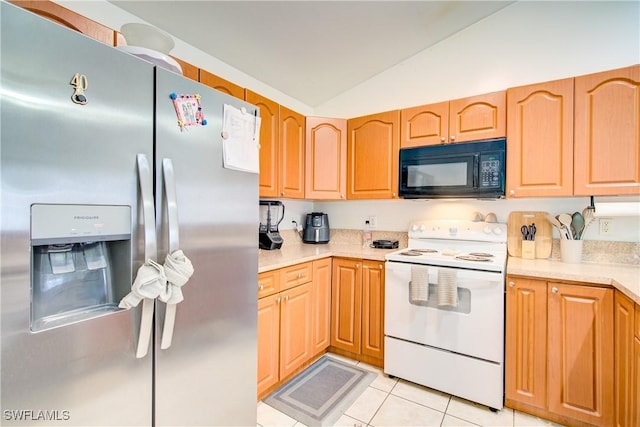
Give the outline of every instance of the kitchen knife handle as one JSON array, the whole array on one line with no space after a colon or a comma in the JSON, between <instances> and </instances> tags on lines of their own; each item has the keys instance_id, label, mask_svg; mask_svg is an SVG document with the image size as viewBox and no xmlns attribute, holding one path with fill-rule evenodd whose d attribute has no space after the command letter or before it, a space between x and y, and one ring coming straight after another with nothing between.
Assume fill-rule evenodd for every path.
<instances>
[{"instance_id":1,"label":"kitchen knife handle","mask_svg":"<svg viewBox=\"0 0 640 427\"><path fill-rule=\"evenodd\" d=\"M142 206L143 221L145 241L144 246L144 263L149 260L156 261L157 255L157 244L155 230L155 217L153 193L153 183L151 171L148 159L146 155L141 153L137 155L137 165L138 177ZM142 302L142 310L138 340L136 352L136 357L141 358L146 356L148 349L152 331L154 306L154 299L148 298L144 298Z\"/></svg>"},{"instance_id":2,"label":"kitchen knife handle","mask_svg":"<svg viewBox=\"0 0 640 427\"><path fill-rule=\"evenodd\" d=\"M175 176L174 171L173 164L171 159L165 158L162 163L163 167L164 188L165 192L167 208L168 234L169 245L168 252L171 253L179 249L179 236L178 213Z\"/></svg>"}]
</instances>

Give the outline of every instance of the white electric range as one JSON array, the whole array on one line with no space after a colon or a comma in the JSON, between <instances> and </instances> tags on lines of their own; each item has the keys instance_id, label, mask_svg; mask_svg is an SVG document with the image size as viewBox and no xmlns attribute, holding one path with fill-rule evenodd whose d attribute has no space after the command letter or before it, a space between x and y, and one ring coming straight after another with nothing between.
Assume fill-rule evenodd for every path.
<instances>
[{"instance_id":1,"label":"white electric range","mask_svg":"<svg viewBox=\"0 0 640 427\"><path fill-rule=\"evenodd\" d=\"M427 220L412 223L408 233L408 248L386 255L385 290L385 373L477 402L496 410L503 408L504 389L503 384L504 344L504 289L507 253L507 224L443 220Z\"/></svg>"}]
</instances>

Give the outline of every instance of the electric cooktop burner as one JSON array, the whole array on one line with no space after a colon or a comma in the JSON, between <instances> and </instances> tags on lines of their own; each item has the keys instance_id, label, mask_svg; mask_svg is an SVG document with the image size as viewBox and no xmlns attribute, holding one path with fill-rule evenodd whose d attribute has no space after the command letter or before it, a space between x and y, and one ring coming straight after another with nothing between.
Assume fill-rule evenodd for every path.
<instances>
[{"instance_id":1,"label":"electric cooktop burner","mask_svg":"<svg viewBox=\"0 0 640 427\"><path fill-rule=\"evenodd\" d=\"M411 251L414 251L422 253L435 253L439 252L435 249L425 248L427 249L411 249Z\"/></svg>"},{"instance_id":2,"label":"electric cooktop burner","mask_svg":"<svg viewBox=\"0 0 640 427\"><path fill-rule=\"evenodd\" d=\"M470 255L460 255L455 258L457 259L469 261L482 262L491 261L491 258L486 256L480 256L472 254L468 254Z\"/></svg>"},{"instance_id":3,"label":"electric cooktop burner","mask_svg":"<svg viewBox=\"0 0 640 427\"><path fill-rule=\"evenodd\" d=\"M399 255L408 256L421 256L422 254L422 253L416 250L409 250L399 253Z\"/></svg>"},{"instance_id":4,"label":"electric cooktop burner","mask_svg":"<svg viewBox=\"0 0 640 427\"><path fill-rule=\"evenodd\" d=\"M494 255L489 253L477 252L472 252L468 254L473 256L480 257L490 258L494 257Z\"/></svg>"}]
</instances>

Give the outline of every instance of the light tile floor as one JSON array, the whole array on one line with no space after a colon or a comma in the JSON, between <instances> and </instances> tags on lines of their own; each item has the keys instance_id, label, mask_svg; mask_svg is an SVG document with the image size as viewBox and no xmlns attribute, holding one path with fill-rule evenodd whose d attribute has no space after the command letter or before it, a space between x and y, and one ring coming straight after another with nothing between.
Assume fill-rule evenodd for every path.
<instances>
[{"instance_id":1,"label":"light tile floor","mask_svg":"<svg viewBox=\"0 0 640 427\"><path fill-rule=\"evenodd\" d=\"M487 407L428 388L402 380L390 378L384 375L381 369L353 360L330 354L331 356L356 365L362 368L376 372L378 376L336 423L335 426L361 427L374 426L447 426L522 427L555 426L560 425L507 408L495 413L490 411ZM257 408L258 425L264 427L304 427L303 424L259 401Z\"/></svg>"}]
</instances>

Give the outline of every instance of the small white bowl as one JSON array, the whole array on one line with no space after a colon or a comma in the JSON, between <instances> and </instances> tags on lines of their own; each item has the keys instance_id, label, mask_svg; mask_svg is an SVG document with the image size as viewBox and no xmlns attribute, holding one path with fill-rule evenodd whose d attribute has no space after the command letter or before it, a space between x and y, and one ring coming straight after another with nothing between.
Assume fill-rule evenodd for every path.
<instances>
[{"instance_id":1,"label":"small white bowl","mask_svg":"<svg viewBox=\"0 0 640 427\"><path fill-rule=\"evenodd\" d=\"M175 44L171 36L168 34L156 28L146 24L138 23L128 23L123 25L120 30L126 41L128 46L137 46L157 51L165 54L166 55L174 48Z\"/></svg>"},{"instance_id":2,"label":"small white bowl","mask_svg":"<svg viewBox=\"0 0 640 427\"><path fill-rule=\"evenodd\" d=\"M136 46L118 46L117 49L124 51L154 64L158 66L180 74L183 74L181 67L174 59L160 52L147 48Z\"/></svg>"}]
</instances>

